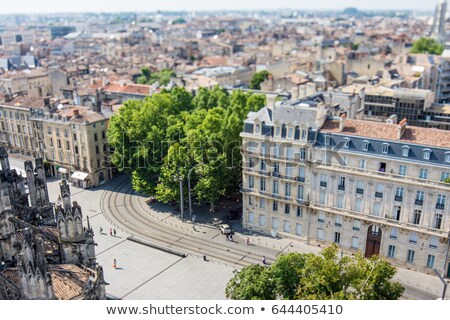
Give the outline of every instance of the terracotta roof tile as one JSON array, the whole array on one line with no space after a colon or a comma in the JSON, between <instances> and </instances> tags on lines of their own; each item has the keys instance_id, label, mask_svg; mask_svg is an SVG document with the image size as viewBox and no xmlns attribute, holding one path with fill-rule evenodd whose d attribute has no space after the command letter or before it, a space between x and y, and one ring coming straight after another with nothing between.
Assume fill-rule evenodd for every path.
<instances>
[{"instance_id":1,"label":"terracotta roof tile","mask_svg":"<svg viewBox=\"0 0 450 320\"><path fill-rule=\"evenodd\" d=\"M86 271L75 265L67 264L63 264L59 265L49 265L51 275L56 298L60 300L68 300L76 298L80 296L83 292L83 290L89 278L89 273Z\"/></svg>"},{"instance_id":2,"label":"terracotta roof tile","mask_svg":"<svg viewBox=\"0 0 450 320\"><path fill-rule=\"evenodd\" d=\"M329 120L322 126L321 132L339 133L356 136L360 136L365 137L383 140L398 141L409 143L439 147L450 148L450 131L430 128L414 127L411 126L407 127L400 140L397 139L397 131L398 125L393 124L381 123L359 120L346 120L346 124L343 132L339 132L339 121Z\"/></svg>"}]
</instances>

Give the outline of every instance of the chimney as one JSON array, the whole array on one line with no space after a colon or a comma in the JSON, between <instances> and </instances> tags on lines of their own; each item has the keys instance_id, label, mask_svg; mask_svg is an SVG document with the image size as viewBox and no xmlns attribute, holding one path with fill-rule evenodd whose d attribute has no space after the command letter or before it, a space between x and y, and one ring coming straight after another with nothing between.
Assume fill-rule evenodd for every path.
<instances>
[{"instance_id":1,"label":"chimney","mask_svg":"<svg viewBox=\"0 0 450 320\"><path fill-rule=\"evenodd\" d=\"M398 124L397 131L397 138L399 141L406 130L407 126L407 119L405 118Z\"/></svg>"},{"instance_id":2,"label":"chimney","mask_svg":"<svg viewBox=\"0 0 450 320\"><path fill-rule=\"evenodd\" d=\"M299 91L298 87L295 86L291 88L291 100L295 101L296 100L297 100L299 95Z\"/></svg>"},{"instance_id":3,"label":"chimney","mask_svg":"<svg viewBox=\"0 0 450 320\"><path fill-rule=\"evenodd\" d=\"M345 128L346 119L347 115L346 114L342 114L339 119L339 132L343 132Z\"/></svg>"},{"instance_id":4,"label":"chimney","mask_svg":"<svg viewBox=\"0 0 450 320\"><path fill-rule=\"evenodd\" d=\"M390 116L386 121L386 123L391 124L397 124L398 120L398 119L397 115L394 114Z\"/></svg>"},{"instance_id":5,"label":"chimney","mask_svg":"<svg viewBox=\"0 0 450 320\"><path fill-rule=\"evenodd\" d=\"M50 112L50 99L51 98L47 97L43 99L44 105L44 111L46 112Z\"/></svg>"},{"instance_id":6,"label":"chimney","mask_svg":"<svg viewBox=\"0 0 450 320\"><path fill-rule=\"evenodd\" d=\"M73 112L74 117L80 116L79 115L79 110L78 109L74 109Z\"/></svg>"}]
</instances>

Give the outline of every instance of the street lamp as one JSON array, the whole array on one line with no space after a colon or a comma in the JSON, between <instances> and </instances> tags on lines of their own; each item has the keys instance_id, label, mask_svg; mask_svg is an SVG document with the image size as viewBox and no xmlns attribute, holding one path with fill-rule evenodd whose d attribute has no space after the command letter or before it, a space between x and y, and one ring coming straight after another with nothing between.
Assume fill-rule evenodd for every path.
<instances>
[{"instance_id":1,"label":"street lamp","mask_svg":"<svg viewBox=\"0 0 450 320\"><path fill-rule=\"evenodd\" d=\"M192 208L191 195L191 191L190 176L194 168L192 168L189 170L188 177L188 193L189 207L189 211L191 222L192 220Z\"/></svg>"},{"instance_id":2,"label":"street lamp","mask_svg":"<svg viewBox=\"0 0 450 320\"><path fill-rule=\"evenodd\" d=\"M442 300L445 300L445 297L448 284L440 273L436 268L433 268L433 270L438 278L440 279L444 286L443 289L442 296Z\"/></svg>"},{"instance_id":3,"label":"street lamp","mask_svg":"<svg viewBox=\"0 0 450 320\"><path fill-rule=\"evenodd\" d=\"M181 219L184 220L184 209L183 192L183 177L181 176L174 176L174 181L177 181L177 179L180 183L180 205L181 215Z\"/></svg>"}]
</instances>

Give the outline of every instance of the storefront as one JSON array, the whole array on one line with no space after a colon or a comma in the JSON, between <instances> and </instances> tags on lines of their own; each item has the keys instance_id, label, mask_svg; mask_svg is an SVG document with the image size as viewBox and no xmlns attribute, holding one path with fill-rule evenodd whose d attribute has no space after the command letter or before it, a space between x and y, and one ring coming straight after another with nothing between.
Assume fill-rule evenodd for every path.
<instances>
[{"instance_id":1,"label":"storefront","mask_svg":"<svg viewBox=\"0 0 450 320\"><path fill-rule=\"evenodd\" d=\"M80 171L75 171L71 176L72 180L72 184L77 187L84 188L89 188L90 186L90 182L88 178L89 173L87 173Z\"/></svg>"},{"instance_id":2,"label":"storefront","mask_svg":"<svg viewBox=\"0 0 450 320\"><path fill-rule=\"evenodd\" d=\"M58 170L58 177L62 179L66 179L66 181L69 177L69 172L67 168L59 167Z\"/></svg>"}]
</instances>

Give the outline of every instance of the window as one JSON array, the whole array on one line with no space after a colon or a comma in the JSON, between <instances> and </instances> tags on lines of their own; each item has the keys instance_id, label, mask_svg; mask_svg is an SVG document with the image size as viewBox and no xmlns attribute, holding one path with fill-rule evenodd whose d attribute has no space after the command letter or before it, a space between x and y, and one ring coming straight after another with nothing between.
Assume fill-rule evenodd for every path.
<instances>
[{"instance_id":1,"label":"window","mask_svg":"<svg viewBox=\"0 0 450 320\"><path fill-rule=\"evenodd\" d=\"M96 146L96 154L99 154L99 146Z\"/></svg>"},{"instance_id":2,"label":"window","mask_svg":"<svg viewBox=\"0 0 450 320\"><path fill-rule=\"evenodd\" d=\"M302 130L301 133L301 140L305 141L307 138L307 130Z\"/></svg>"},{"instance_id":3,"label":"window","mask_svg":"<svg viewBox=\"0 0 450 320\"><path fill-rule=\"evenodd\" d=\"M421 210L414 210L413 223L414 224L419 225L420 223L421 216L422 212Z\"/></svg>"},{"instance_id":4,"label":"window","mask_svg":"<svg viewBox=\"0 0 450 320\"><path fill-rule=\"evenodd\" d=\"M387 144L383 144L381 148L381 152L384 154L387 154L389 150L389 145Z\"/></svg>"},{"instance_id":5,"label":"window","mask_svg":"<svg viewBox=\"0 0 450 320\"><path fill-rule=\"evenodd\" d=\"M436 205L436 209L444 210L443 209L445 208L446 196L447 195L438 194Z\"/></svg>"},{"instance_id":6,"label":"window","mask_svg":"<svg viewBox=\"0 0 450 320\"><path fill-rule=\"evenodd\" d=\"M249 158L249 168L253 168L255 165L254 158Z\"/></svg>"},{"instance_id":7,"label":"window","mask_svg":"<svg viewBox=\"0 0 450 320\"><path fill-rule=\"evenodd\" d=\"M380 216L381 210L381 202L379 201L375 201L374 204L372 211L372 214L375 216Z\"/></svg>"},{"instance_id":8,"label":"window","mask_svg":"<svg viewBox=\"0 0 450 320\"><path fill-rule=\"evenodd\" d=\"M285 186L285 196L287 197L291 197L291 185L290 183L286 183Z\"/></svg>"},{"instance_id":9,"label":"window","mask_svg":"<svg viewBox=\"0 0 450 320\"><path fill-rule=\"evenodd\" d=\"M450 179L450 172L442 172L441 177L441 181L446 181L444 180Z\"/></svg>"},{"instance_id":10,"label":"window","mask_svg":"<svg viewBox=\"0 0 450 320\"><path fill-rule=\"evenodd\" d=\"M443 216L442 214L437 214L435 215L435 219L434 228L437 229L441 229L442 224Z\"/></svg>"},{"instance_id":11,"label":"window","mask_svg":"<svg viewBox=\"0 0 450 320\"><path fill-rule=\"evenodd\" d=\"M285 214L290 214L290 205L289 204L285 204Z\"/></svg>"},{"instance_id":12,"label":"window","mask_svg":"<svg viewBox=\"0 0 450 320\"><path fill-rule=\"evenodd\" d=\"M297 207L296 212L296 216L300 218L303 216L303 208L301 207Z\"/></svg>"},{"instance_id":13,"label":"window","mask_svg":"<svg viewBox=\"0 0 450 320\"><path fill-rule=\"evenodd\" d=\"M94 133L94 141L98 141L98 138L97 133Z\"/></svg>"},{"instance_id":14,"label":"window","mask_svg":"<svg viewBox=\"0 0 450 320\"><path fill-rule=\"evenodd\" d=\"M320 211L318 214L318 222L320 223L324 223L325 221L325 216L324 212Z\"/></svg>"},{"instance_id":15,"label":"window","mask_svg":"<svg viewBox=\"0 0 450 320\"><path fill-rule=\"evenodd\" d=\"M66 149L70 149L70 142L68 141L66 141Z\"/></svg>"},{"instance_id":16,"label":"window","mask_svg":"<svg viewBox=\"0 0 450 320\"><path fill-rule=\"evenodd\" d=\"M292 167L287 164L286 167L285 172L287 177L291 177L293 176L292 171Z\"/></svg>"},{"instance_id":17,"label":"window","mask_svg":"<svg viewBox=\"0 0 450 320\"><path fill-rule=\"evenodd\" d=\"M359 168L362 169L366 169L367 162L366 159L360 159L359 162Z\"/></svg>"},{"instance_id":18,"label":"window","mask_svg":"<svg viewBox=\"0 0 450 320\"><path fill-rule=\"evenodd\" d=\"M294 128L290 127L288 129L288 138L293 138L293 129Z\"/></svg>"},{"instance_id":19,"label":"window","mask_svg":"<svg viewBox=\"0 0 450 320\"><path fill-rule=\"evenodd\" d=\"M433 255L428 255L427 262L427 267L430 268L434 268L435 260L435 256Z\"/></svg>"},{"instance_id":20,"label":"window","mask_svg":"<svg viewBox=\"0 0 450 320\"><path fill-rule=\"evenodd\" d=\"M297 235L301 236L302 234L302 225L297 223L296 226L296 235Z\"/></svg>"},{"instance_id":21,"label":"window","mask_svg":"<svg viewBox=\"0 0 450 320\"><path fill-rule=\"evenodd\" d=\"M356 249L360 248L359 247L359 241L358 237L352 237L351 248Z\"/></svg>"},{"instance_id":22,"label":"window","mask_svg":"<svg viewBox=\"0 0 450 320\"><path fill-rule=\"evenodd\" d=\"M349 148L350 144L350 139L346 138L344 139L344 143L343 147L345 148Z\"/></svg>"},{"instance_id":23,"label":"window","mask_svg":"<svg viewBox=\"0 0 450 320\"><path fill-rule=\"evenodd\" d=\"M334 237L334 243L335 243L339 244L340 242L340 234L339 232L335 232Z\"/></svg>"},{"instance_id":24,"label":"window","mask_svg":"<svg viewBox=\"0 0 450 320\"><path fill-rule=\"evenodd\" d=\"M400 201L400 203L403 199L404 192L404 188L402 187L397 187L396 190L395 197L395 201Z\"/></svg>"},{"instance_id":25,"label":"window","mask_svg":"<svg viewBox=\"0 0 450 320\"><path fill-rule=\"evenodd\" d=\"M376 187L375 198L383 198L384 189L384 185L382 184L376 184Z\"/></svg>"},{"instance_id":26,"label":"window","mask_svg":"<svg viewBox=\"0 0 450 320\"><path fill-rule=\"evenodd\" d=\"M280 126L277 126L276 129L275 134L276 136L280 136L281 132L281 130Z\"/></svg>"},{"instance_id":27,"label":"window","mask_svg":"<svg viewBox=\"0 0 450 320\"><path fill-rule=\"evenodd\" d=\"M415 204L418 205L423 205L424 199L424 192L422 191L417 191L416 195Z\"/></svg>"},{"instance_id":28,"label":"window","mask_svg":"<svg viewBox=\"0 0 450 320\"><path fill-rule=\"evenodd\" d=\"M273 183L272 190L273 194L278 194L278 180L274 180Z\"/></svg>"},{"instance_id":29,"label":"window","mask_svg":"<svg viewBox=\"0 0 450 320\"><path fill-rule=\"evenodd\" d=\"M274 162L274 171L272 172L277 173L279 173L280 172L279 167L279 162Z\"/></svg>"},{"instance_id":30,"label":"window","mask_svg":"<svg viewBox=\"0 0 450 320\"><path fill-rule=\"evenodd\" d=\"M302 185L298 185L297 195L297 199L302 200L304 199L304 186Z\"/></svg>"},{"instance_id":31,"label":"window","mask_svg":"<svg viewBox=\"0 0 450 320\"><path fill-rule=\"evenodd\" d=\"M260 208L262 209L266 208L266 199L262 198L260 200Z\"/></svg>"},{"instance_id":32,"label":"window","mask_svg":"<svg viewBox=\"0 0 450 320\"><path fill-rule=\"evenodd\" d=\"M62 140L57 139L57 146L58 148L62 148L61 141Z\"/></svg>"},{"instance_id":33,"label":"window","mask_svg":"<svg viewBox=\"0 0 450 320\"><path fill-rule=\"evenodd\" d=\"M249 176L248 179L248 187L251 189L255 188L254 187L254 176Z\"/></svg>"},{"instance_id":34,"label":"window","mask_svg":"<svg viewBox=\"0 0 450 320\"><path fill-rule=\"evenodd\" d=\"M417 244L417 241L418 237L416 232L410 232L410 234L409 243L416 244Z\"/></svg>"},{"instance_id":35,"label":"window","mask_svg":"<svg viewBox=\"0 0 450 320\"><path fill-rule=\"evenodd\" d=\"M338 194L336 198L336 207L339 208L343 208L344 206L344 195L342 194Z\"/></svg>"},{"instance_id":36,"label":"window","mask_svg":"<svg viewBox=\"0 0 450 320\"><path fill-rule=\"evenodd\" d=\"M364 151L368 151L369 149L369 142L365 141L364 141L362 145L362 150Z\"/></svg>"},{"instance_id":37,"label":"window","mask_svg":"<svg viewBox=\"0 0 450 320\"><path fill-rule=\"evenodd\" d=\"M436 236L432 236L430 239L430 241L429 248L433 249L437 249L438 245L438 238Z\"/></svg>"},{"instance_id":38,"label":"window","mask_svg":"<svg viewBox=\"0 0 450 320\"><path fill-rule=\"evenodd\" d=\"M252 212L250 212L248 218L249 225L250 224L254 224L254 213Z\"/></svg>"},{"instance_id":39,"label":"window","mask_svg":"<svg viewBox=\"0 0 450 320\"><path fill-rule=\"evenodd\" d=\"M410 148L407 146L403 147L402 148L402 156L404 157L408 157L409 155Z\"/></svg>"},{"instance_id":40,"label":"window","mask_svg":"<svg viewBox=\"0 0 450 320\"><path fill-rule=\"evenodd\" d=\"M392 227L390 231L390 239L397 239L398 237L398 228L394 227Z\"/></svg>"},{"instance_id":41,"label":"window","mask_svg":"<svg viewBox=\"0 0 450 320\"><path fill-rule=\"evenodd\" d=\"M339 179L338 190L345 190L345 186L346 178L344 177L340 177Z\"/></svg>"},{"instance_id":42,"label":"window","mask_svg":"<svg viewBox=\"0 0 450 320\"><path fill-rule=\"evenodd\" d=\"M253 205L253 197L252 196L248 196L248 203L249 205Z\"/></svg>"},{"instance_id":43,"label":"window","mask_svg":"<svg viewBox=\"0 0 450 320\"><path fill-rule=\"evenodd\" d=\"M266 180L265 178L261 178L260 181L260 191L266 191Z\"/></svg>"},{"instance_id":44,"label":"window","mask_svg":"<svg viewBox=\"0 0 450 320\"><path fill-rule=\"evenodd\" d=\"M287 233L291 232L290 231L290 225L289 221L284 221L284 226L283 231Z\"/></svg>"},{"instance_id":45,"label":"window","mask_svg":"<svg viewBox=\"0 0 450 320\"><path fill-rule=\"evenodd\" d=\"M321 190L319 194L319 204L320 204L324 205L326 202L326 192L323 190Z\"/></svg>"},{"instance_id":46,"label":"window","mask_svg":"<svg viewBox=\"0 0 450 320\"><path fill-rule=\"evenodd\" d=\"M361 198L356 198L355 200L355 204L354 211L357 212L362 212L363 203L363 199Z\"/></svg>"},{"instance_id":47,"label":"window","mask_svg":"<svg viewBox=\"0 0 450 320\"><path fill-rule=\"evenodd\" d=\"M325 146L331 146L332 142L332 141L331 137L327 136L325 138Z\"/></svg>"},{"instance_id":48,"label":"window","mask_svg":"<svg viewBox=\"0 0 450 320\"><path fill-rule=\"evenodd\" d=\"M102 139L105 139L106 137L105 131L102 131Z\"/></svg>"},{"instance_id":49,"label":"window","mask_svg":"<svg viewBox=\"0 0 450 320\"><path fill-rule=\"evenodd\" d=\"M342 227L342 216L337 215L335 219L335 226L338 227Z\"/></svg>"},{"instance_id":50,"label":"window","mask_svg":"<svg viewBox=\"0 0 450 320\"><path fill-rule=\"evenodd\" d=\"M276 218L272 218L272 228L274 229L278 229L278 219Z\"/></svg>"},{"instance_id":51,"label":"window","mask_svg":"<svg viewBox=\"0 0 450 320\"><path fill-rule=\"evenodd\" d=\"M306 158L306 150L303 148L301 148L300 151L300 160L305 160Z\"/></svg>"},{"instance_id":52,"label":"window","mask_svg":"<svg viewBox=\"0 0 450 320\"><path fill-rule=\"evenodd\" d=\"M318 230L317 228L317 239L320 240L324 240L324 230L319 228Z\"/></svg>"},{"instance_id":53,"label":"window","mask_svg":"<svg viewBox=\"0 0 450 320\"><path fill-rule=\"evenodd\" d=\"M395 246L393 245L389 245L388 248L388 252L387 256L390 258L394 258L395 256Z\"/></svg>"},{"instance_id":54,"label":"window","mask_svg":"<svg viewBox=\"0 0 450 320\"><path fill-rule=\"evenodd\" d=\"M361 221L357 219L353 220L353 230L355 231L359 231L360 229Z\"/></svg>"},{"instance_id":55,"label":"window","mask_svg":"<svg viewBox=\"0 0 450 320\"><path fill-rule=\"evenodd\" d=\"M266 164L265 160L261 160L261 167L260 165L261 171L266 171Z\"/></svg>"},{"instance_id":56,"label":"window","mask_svg":"<svg viewBox=\"0 0 450 320\"><path fill-rule=\"evenodd\" d=\"M304 181L305 177L305 168L303 167L299 167L299 175L300 179Z\"/></svg>"},{"instance_id":57,"label":"window","mask_svg":"<svg viewBox=\"0 0 450 320\"><path fill-rule=\"evenodd\" d=\"M406 176L407 170L407 166L403 165L400 165L399 170L399 175L404 176Z\"/></svg>"},{"instance_id":58,"label":"window","mask_svg":"<svg viewBox=\"0 0 450 320\"><path fill-rule=\"evenodd\" d=\"M399 221L400 221L401 211L401 206L395 206L394 208L393 219Z\"/></svg>"},{"instance_id":59,"label":"window","mask_svg":"<svg viewBox=\"0 0 450 320\"><path fill-rule=\"evenodd\" d=\"M430 160L431 152L430 150L424 150L423 153L423 159L426 160Z\"/></svg>"},{"instance_id":60,"label":"window","mask_svg":"<svg viewBox=\"0 0 450 320\"><path fill-rule=\"evenodd\" d=\"M407 262L412 263L414 262L415 251L413 250L408 250L407 255Z\"/></svg>"},{"instance_id":61,"label":"window","mask_svg":"<svg viewBox=\"0 0 450 320\"><path fill-rule=\"evenodd\" d=\"M274 211L278 211L278 202L277 201L273 201L272 210Z\"/></svg>"},{"instance_id":62,"label":"window","mask_svg":"<svg viewBox=\"0 0 450 320\"><path fill-rule=\"evenodd\" d=\"M428 169L422 169L424 168L420 169L420 171L419 178L422 179L427 179L428 177Z\"/></svg>"},{"instance_id":63,"label":"window","mask_svg":"<svg viewBox=\"0 0 450 320\"><path fill-rule=\"evenodd\" d=\"M259 225L261 226L265 226L265 215L260 215L259 218Z\"/></svg>"}]
</instances>

